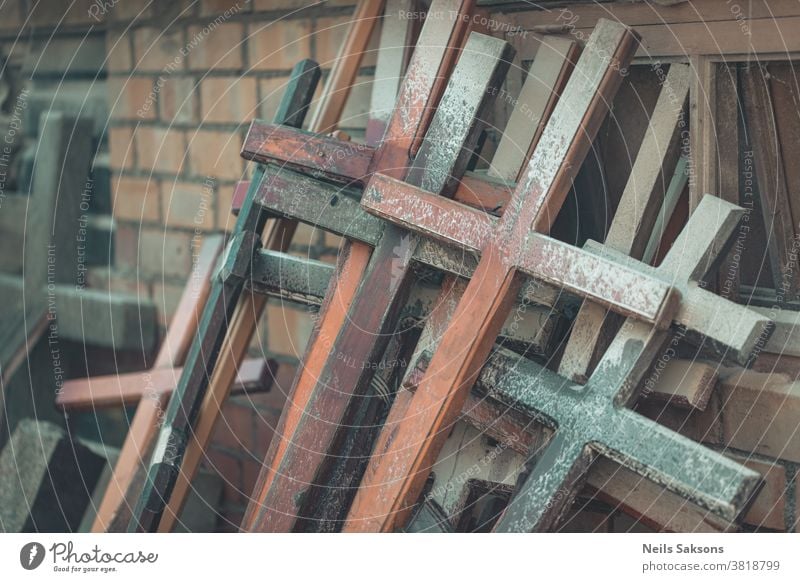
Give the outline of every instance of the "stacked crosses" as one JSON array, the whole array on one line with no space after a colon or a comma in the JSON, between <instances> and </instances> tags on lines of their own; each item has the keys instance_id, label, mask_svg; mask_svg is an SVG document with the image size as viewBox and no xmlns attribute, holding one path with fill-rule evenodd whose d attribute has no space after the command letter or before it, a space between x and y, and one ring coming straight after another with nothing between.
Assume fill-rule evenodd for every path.
<instances>
[{"instance_id":1,"label":"stacked crosses","mask_svg":"<svg viewBox=\"0 0 800 582\"><path fill-rule=\"evenodd\" d=\"M300 129L317 77L311 64L300 65L274 124L253 122L241 154L258 165L243 199L236 227L221 257L193 342L154 445L148 474L128 525L132 531L162 531L172 523L215 417L214 408L228 393L233 378L219 368L237 368L252 330L241 321L249 303L269 295L320 307L319 315L241 527L246 531L447 531L454 523L431 495L431 475L457 425L469 424L527 456L517 470L510 497L491 524L494 531L549 531L559 526L586 483L623 505L621 480L630 473L673 495L713 522L735 526L761 484L760 475L633 410L644 392L702 410L710 397L707 363L670 358L662 379L682 375L680 388L666 382L648 383L648 374L676 333L718 362L747 367L768 342L774 326L768 316L715 295L704 283L726 254L743 210L714 196L704 196L659 266L654 266L653 225L681 161L677 135L689 85L688 67L671 67L654 112L653 131L645 138L605 244L589 241L581 248L549 236L555 220L638 46L637 33L618 23L601 20L581 51L575 42L558 41L539 52L487 173L472 172L494 101L514 60L514 49L502 40L467 30L473 3L466 0L435 0L431 9L443 16L426 20L389 117L375 115L364 145L329 134L336 122L313 122L314 133ZM285 254L295 221L307 222L345 239L335 267ZM625 472L591 480L589 468L601 458L618 463ZM570 311L578 311L565 346L556 350L559 326ZM393 365L408 356L411 367Z\"/></svg>"}]
</instances>

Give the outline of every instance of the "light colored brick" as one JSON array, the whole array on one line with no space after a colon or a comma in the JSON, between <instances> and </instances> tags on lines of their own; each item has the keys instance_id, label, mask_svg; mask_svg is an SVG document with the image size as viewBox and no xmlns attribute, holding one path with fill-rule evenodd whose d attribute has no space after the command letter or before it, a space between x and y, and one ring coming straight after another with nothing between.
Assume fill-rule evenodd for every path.
<instances>
[{"instance_id":1,"label":"light colored brick","mask_svg":"<svg viewBox=\"0 0 800 582\"><path fill-rule=\"evenodd\" d=\"M347 36L351 21L350 17L343 16L341 17L330 17L315 19L313 32L315 47L314 57L322 69L329 69L334 65Z\"/></svg>"},{"instance_id":2,"label":"light colored brick","mask_svg":"<svg viewBox=\"0 0 800 582\"><path fill-rule=\"evenodd\" d=\"M155 119L156 113L153 79L149 77L110 77L107 82L108 90L108 102L112 118L130 120L150 120Z\"/></svg>"},{"instance_id":3,"label":"light colored brick","mask_svg":"<svg viewBox=\"0 0 800 582\"><path fill-rule=\"evenodd\" d=\"M772 457L800 463L800 432L796 429L800 416L800 382L789 382L789 375L762 373L734 368L722 369L717 392L722 403L722 428L724 444L740 450L750 451Z\"/></svg>"},{"instance_id":4,"label":"light colored brick","mask_svg":"<svg viewBox=\"0 0 800 582\"><path fill-rule=\"evenodd\" d=\"M88 284L90 288L113 293L125 293L134 295L140 298L148 298L151 296L150 289L150 285L136 278L135 275L131 276L127 276L114 269L110 269L106 267L93 267L89 269Z\"/></svg>"},{"instance_id":5,"label":"light colored brick","mask_svg":"<svg viewBox=\"0 0 800 582\"><path fill-rule=\"evenodd\" d=\"M151 10L153 3L129 2L118 1L111 7L108 10L107 18L116 22L126 22L132 20L136 22L142 22L149 18L151 14Z\"/></svg>"},{"instance_id":6,"label":"light colored brick","mask_svg":"<svg viewBox=\"0 0 800 582\"><path fill-rule=\"evenodd\" d=\"M166 172L176 174L180 172L184 162L185 147L183 137L183 132L174 128L167 128L140 126L136 129L135 140L137 155L137 161L139 169L146 172Z\"/></svg>"},{"instance_id":7,"label":"light colored brick","mask_svg":"<svg viewBox=\"0 0 800 582\"><path fill-rule=\"evenodd\" d=\"M111 127L108 131L108 135L111 167L116 170L133 168L135 149L132 129L128 127Z\"/></svg>"},{"instance_id":8,"label":"light colored brick","mask_svg":"<svg viewBox=\"0 0 800 582\"><path fill-rule=\"evenodd\" d=\"M301 358L304 351L314 323L308 313L293 308L285 304L269 301L267 309L267 325L262 327L267 331L264 346L272 353Z\"/></svg>"},{"instance_id":9,"label":"light colored brick","mask_svg":"<svg viewBox=\"0 0 800 582\"><path fill-rule=\"evenodd\" d=\"M744 518L744 522L755 526L784 531L785 527L784 513L785 509L785 497L787 490L786 472L784 467L775 463L770 463L748 457L737 453L728 452L725 454L735 461L761 474L764 478L764 484Z\"/></svg>"},{"instance_id":10,"label":"light colored brick","mask_svg":"<svg viewBox=\"0 0 800 582\"><path fill-rule=\"evenodd\" d=\"M217 229L228 231L232 230L236 221L236 216L232 214L231 209L235 187L234 185L225 185L217 187L217 218L216 225Z\"/></svg>"},{"instance_id":11,"label":"light colored brick","mask_svg":"<svg viewBox=\"0 0 800 582\"><path fill-rule=\"evenodd\" d=\"M237 22L227 22L217 25L209 24L205 26L191 26L188 30L188 38L187 42L189 67L193 70L206 70L241 69L243 65L242 53L243 51L241 43L243 38L244 28L242 24Z\"/></svg>"},{"instance_id":12,"label":"light colored brick","mask_svg":"<svg viewBox=\"0 0 800 582\"><path fill-rule=\"evenodd\" d=\"M196 121L197 93L194 79L190 77L171 77L164 80L163 85L160 89L158 98L160 119L168 123L192 123Z\"/></svg>"},{"instance_id":13,"label":"light colored brick","mask_svg":"<svg viewBox=\"0 0 800 582\"><path fill-rule=\"evenodd\" d=\"M311 24L305 19L299 20L281 20L266 24L248 25L248 40L249 66L256 70L289 70L299 61L311 56L310 40Z\"/></svg>"},{"instance_id":14,"label":"light colored brick","mask_svg":"<svg viewBox=\"0 0 800 582\"><path fill-rule=\"evenodd\" d=\"M114 253L114 266L126 275L130 273L135 273L138 262L138 249L140 232L138 224L126 223L118 223L115 228Z\"/></svg>"},{"instance_id":15,"label":"light colored brick","mask_svg":"<svg viewBox=\"0 0 800 582\"><path fill-rule=\"evenodd\" d=\"M106 52L107 58L106 67L108 72L115 73L129 72L132 68L132 53L130 36L123 31L117 31L109 30L106 35Z\"/></svg>"},{"instance_id":16,"label":"light colored brick","mask_svg":"<svg viewBox=\"0 0 800 582\"><path fill-rule=\"evenodd\" d=\"M258 117L265 120L272 121L278 109L282 97L290 77L276 77L274 78L259 79L259 110Z\"/></svg>"},{"instance_id":17,"label":"light colored brick","mask_svg":"<svg viewBox=\"0 0 800 582\"><path fill-rule=\"evenodd\" d=\"M178 182L164 184L162 200L164 220L167 226L175 226L200 229L214 229L214 214L213 203L214 189L212 184L202 183L196 183Z\"/></svg>"},{"instance_id":18,"label":"light colored brick","mask_svg":"<svg viewBox=\"0 0 800 582\"><path fill-rule=\"evenodd\" d=\"M139 222L158 222L160 218L160 204L159 185L157 180L152 179L129 177L116 177L112 179L114 216L119 220Z\"/></svg>"},{"instance_id":19,"label":"light colored brick","mask_svg":"<svg viewBox=\"0 0 800 582\"><path fill-rule=\"evenodd\" d=\"M159 27L139 27L133 31L134 57L134 66L137 71L144 72L151 72L168 75L183 70L185 66L185 59L181 53L183 46L183 36L180 29L176 27L172 30L166 31Z\"/></svg>"},{"instance_id":20,"label":"light colored brick","mask_svg":"<svg viewBox=\"0 0 800 582\"><path fill-rule=\"evenodd\" d=\"M164 277L188 277L191 269L191 235L186 233L166 230L162 228L142 228L140 235L139 270L143 277L158 280Z\"/></svg>"},{"instance_id":21,"label":"light colored brick","mask_svg":"<svg viewBox=\"0 0 800 582\"><path fill-rule=\"evenodd\" d=\"M164 328L168 327L174 315L183 292L183 286L168 283L154 282L153 287L152 298L158 308L159 322Z\"/></svg>"},{"instance_id":22,"label":"light colored brick","mask_svg":"<svg viewBox=\"0 0 800 582\"><path fill-rule=\"evenodd\" d=\"M256 80L251 77L209 77L201 80L201 123L244 123L256 117Z\"/></svg>"},{"instance_id":23,"label":"light colored brick","mask_svg":"<svg viewBox=\"0 0 800 582\"><path fill-rule=\"evenodd\" d=\"M237 180L241 178L243 173L243 161L240 155L241 145L241 137L235 133L224 131L209 131L201 130L188 135L191 172L198 177L212 177L227 180Z\"/></svg>"},{"instance_id":24,"label":"light colored brick","mask_svg":"<svg viewBox=\"0 0 800 582\"><path fill-rule=\"evenodd\" d=\"M368 121L370 109L370 102L372 90L372 78L360 76L356 78L356 82L351 89L340 119L339 127L347 129L365 129Z\"/></svg>"}]
</instances>

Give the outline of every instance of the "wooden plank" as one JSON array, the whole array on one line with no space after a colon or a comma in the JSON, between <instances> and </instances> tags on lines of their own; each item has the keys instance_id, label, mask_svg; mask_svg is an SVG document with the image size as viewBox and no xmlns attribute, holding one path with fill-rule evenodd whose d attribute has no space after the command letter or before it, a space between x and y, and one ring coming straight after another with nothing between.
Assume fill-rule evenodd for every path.
<instances>
[{"instance_id":1,"label":"wooden plank","mask_svg":"<svg viewBox=\"0 0 800 582\"><path fill-rule=\"evenodd\" d=\"M689 175L690 197L690 213L695 209L704 194L717 194L717 138L715 130L716 100L716 79L717 65L708 56L696 56L691 58L690 63L694 75L690 95L690 163Z\"/></svg>"},{"instance_id":2,"label":"wooden plank","mask_svg":"<svg viewBox=\"0 0 800 582\"><path fill-rule=\"evenodd\" d=\"M416 19L404 17L415 10L415 0L386 0L386 9L382 18L382 30L378 51L369 110L370 113L366 129L366 143L379 143L382 139L389 121L402 79L403 73L410 57L413 40L414 28L413 24Z\"/></svg>"},{"instance_id":3,"label":"wooden plank","mask_svg":"<svg viewBox=\"0 0 800 582\"><path fill-rule=\"evenodd\" d=\"M252 529L262 510L262 500L271 485L275 472L272 465L279 462L305 410L329 352L331 341L343 324L371 255L371 249L364 245L348 242L344 246L337 264L334 281L328 291L309 343L302 367L293 385L290 397L293 406L285 407L277 431L278 437L273 439L257 484L242 525L242 529ZM413 148L414 135L427 125L427 116L423 114L425 103L432 105L439 101L454 55L452 50L432 49L425 62L416 50L400 92L398 104L390 121L382 147L392 148L374 168L398 168L407 165L409 150ZM419 39L418 46L455 46L461 43L466 30L464 23L470 19L460 17L469 14L473 7L473 2L439 2L432 4L432 10L445 11L455 19L426 22ZM417 102L423 107L411 107ZM446 44L442 45L442 38L447 38Z\"/></svg>"},{"instance_id":4,"label":"wooden plank","mask_svg":"<svg viewBox=\"0 0 800 582\"><path fill-rule=\"evenodd\" d=\"M351 19L351 25L334 63L320 63L323 68L331 67L331 71L320 99L311 117L309 125L316 133L329 133L335 130L345 106L351 89L377 21L383 15L385 0L377 0L369 1L361 0L357 5ZM289 123L287 125L295 126L297 124Z\"/></svg>"},{"instance_id":5,"label":"wooden plank","mask_svg":"<svg viewBox=\"0 0 800 582\"><path fill-rule=\"evenodd\" d=\"M673 171L680 154L681 136L686 125L685 108L691 77L691 70L685 65L673 64L663 81L660 95L652 114L650 124L641 145L609 230L605 244L637 259L642 258ZM585 382L602 354L609 345L620 322L601 306L590 302L584 302L575 320L559 366L559 374L579 383Z\"/></svg>"},{"instance_id":6,"label":"wooden plank","mask_svg":"<svg viewBox=\"0 0 800 582\"><path fill-rule=\"evenodd\" d=\"M140 401L121 449L111 478L98 508L92 527L93 532L115 531L125 530L133 502L141 491L145 469L142 460L150 454L159 423L170 394L165 392ZM210 280L222 247L222 237L209 237L200 249L193 277L185 288L153 366L154 371L166 370L170 371L182 364L196 331L202 308L210 290ZM143 474L137 479L137 473Z\"/></svg>"},{"instance_id":7,"label":"wooden plank","mask_svg":"<svg viewBox=\"0 0 800 582\"><path fill-rule=\"evenodd\" d=\"M171 369L155 369L151 372L107 375L83 379L70 380L64 383L62 392L57 395L55 405L61 409L67 411L96 410L137 404L144 398L160 398L162 394L172 393L182 370L181 366ZM250 394L268 391L272 380L272 369L277 365L272 361L254 357L243 362L232 390L235 394Z\"/></svg>"},{"instance_id":8,"label":"wooden plank","mask_svg":"<svg viewBox=\"0 0 800 582\"><path fill-rule=\"evenodd\" d=\"M741 194L740 185L739 156L740 152L739 125L741 117L741 107L738 92L738 64L720 64L716 76L716 115L715 122L718 158L717 162L718 174L716 195L729 202L739 205ZM735 301L739 298L740 266L735 259L736 253L741 250L739 240L723 260L717 277L716 288L723 297Z\"/></svg>"},{"instance_id":9,"label":"wooden plank","mask_svg":"<svg viewBox=\"0 0 800 582\"><path fill-rule=\"evenodd\" d=\"M525 11L504 11L492 15L497 21L535 33L559 33L583 40L587 38L599 18L610 18L630 26L635 26L643 39L636 57L645 60L676 57L684 58L688 55L714 55L728 61L737 56L759 54L763 57L770 53L781 59L800 49L800 44L791 31L797 28L800 15L796 3L791 0L754 0L747 4L747 13L743 10L735 12L731 5L713 0L700 0L674 6L660 6L653 3L632 3L622 2L584 3ZM522 52L522 59L532 59L532 54Z\"/></svg>"},{"instance_id":10,"label":"wooden plank","mask_svg":"<svg viewBox=\"0 0 800 582\"><path fill-rule=\"evenodd\" d=\"M400 307L407 297L412 277L410 259L415 247L414 241L397 228L386 226L360 285L363 290L356 295L350 308L347 323L338 331L335 348L331 349L316 381L317 387L308 405L313 412L300 420L281 462L275 466L270 488L256 499L262 505L261 514L254 526L272 531L286 531L294 528L298 517L311 518L310 490L300 498L299 491L308 487L324 469L322 465L341 425L346 427L354 405L370 386L374 370L371 365L353 366L350 361L369 363L378 361L388 342L388 333L395 328ZM465 170L483 126L482 116L491 102L491 88L499 86L510 62L510 46L496 39L473 33L449 82L424 141L406 176L408 181L445 194L453 193L457 179ZM339 352L348 354L348 362L336 356ZM385 293L376 295L373 289L384 289Z\"/></svg>"},{"instance_id":11,"label":"wooden plank","mask_svg":"<svg viewBox=\"0 0 800 582\"><path fill-rule=\"evenodd\" d=\"M488 171L489 175L511 182L515 182L526 161L530 158L548 119L571 73L579 52L578 43L568 39L553 38L547 42L543 42L527 75L521 91L515 102L515 106L509 119L501 141L494 155Z\"/></svg>"},{"instance_id":12,"label":"wooden plank","mask_svg":"<svg viewBox=\"0 0 800 582\"><path fill-rule=\"evenodd\" d=\"M227 339L221 350L221 354L189 444L185 453L182 467L172 496L159 526L159 531L171 531L187 496L191 480L199 465L205 448L210 439L220 412L221 403L225 401L239 364L244 358L259 317L266 305L266 297L248 293L241 301L232 318ZM354 83L370 34L363 34L357 30L356 34L361 40L344 49L334 65L325 92L335 94L343 92ZM282 252L288 249L297 224L289 219L270 223L263 236L265 249ZM341 117L341 106L332 98L317 109L309 128L318 133L331 126ZM366 23L375 24L374 20L354 21L353 26L359 29ZM357 10L368 10L369 0L362 0ZM368 253L368 248L361 249Z\"/></svg>"},{"instance_id":13,"label":"wooden plank","mask_svg":"<svg viewBox=\"0 0 800 582\"><path fill-rule=\"evenodd\" d=\"M621 80L619 70L627 65L635 50L636 37L629 29L603 20L594 32L536 149L526 172L520 181L496 231L496 237L483 250L478 269L459 304L452 321L411 404L411 421L396 428L394 438L385 454L373 456L348 517L347 531L391 531L403 524L417 500L425 480L451 426L463 406L469 388L489 353L502 321L506 318L521 285L514 272L525 239L530 229L548 231L568 191L568 186L596 131Z\"/></svg>"},{"instance_id":14,"label":"wooden plank","mask_svg":"<svg viewBox=\"0 0 800 582\"><path fill-rule=\"evenodd\" d=\"M204 404L204 400L231 321L245 293L245 282L249 277L253 253L260 245L266 217L254 200L255 186L242 206L219 269L212 282L208 298L198 325L198 331L187 353L183 371L173 397L171 397L158 435L144 487L134 510L128 527L129 531L156 531L180 473L182 462L192 433ZM313 61L305 60L296 65L276 115L276 120L301 126L320 76L319 68ZM261 170L257 168L254 181L257 185ZM230 381L225 389L230 389Z\"/></svg>"},{"instance_id":15,"label":"wooden plank","mask_svg":"<svg viewBox=\"0 0 800 582\"><path fill-rule=\"evenodd\" d=\"M774 110L768 81L760 66L754 65L741 71L745 121L747 129L746 140L752 151L757 152L753 156L768 247L768 254L775 288L782 300L791 301L797 299L800 292L800 273L798 268L795 220L792 214Z\"/></svg>"}]
</instances>

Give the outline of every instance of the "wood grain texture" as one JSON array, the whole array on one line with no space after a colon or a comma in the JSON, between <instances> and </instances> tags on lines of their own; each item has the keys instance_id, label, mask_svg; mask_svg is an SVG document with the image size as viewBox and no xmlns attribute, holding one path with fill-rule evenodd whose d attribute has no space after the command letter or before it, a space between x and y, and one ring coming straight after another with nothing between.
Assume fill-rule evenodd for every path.
<instances>
[{"instance_id":1,"label":"wood grain texture","mask_svg":"<svg viewBox=\"0 0 800 582\"><path fill-rule=\"evenodd\" d=\"M741 72L745 118L747 130L747 142L754 153L753 157L768 248L768 257L775 288L784 301L794 301L800 292L800 273L797 256L796 227L797 222L792 213L773 103L766 72L759 65L752 65Z\"/></svg>"},{"instance_id":2,"label":"wood grain texture","mask_svg":"<svg viewBox=\"0 0 800 582\"><path fill-rule=\"evenodd\" d=\"M406 520L452 425L461 409L471 386L486 358L518 292L520 283L514 272L528 230L548 231L567 193L568 188L621 80L618 69L626 67L636 47L636 37L628 28L602 20L585 49L524 174L517 185L511 201L496 229L494 240L485 248L474 276L459 303L451 323L409 408L410 421L397 427L389 448L383 455L373 456L349 515L346 531L392 531Z\"/></svg>"},{"instance_id":3,"label":"wood grain texture","mask_svg":"<svg viewBox=\"0 0 800 582\"><path fill-rule=\"evenodd\" d=\"M691 70L685 65L673 64L664 80L660 95L652 114L650 124L641 145L604 244L638 259L642 258L680 153L681 134L686 125L685 106L691 79ZM559 374L580 383L587 380L601 355L608 346L620 322L601 306L590 302L584 302L575 320L559 366Z\"/></svg>"},{"instance_id":4,"label":"wood grain texture","mask_svg":"<svg viewBox=\"0 0 800 582\"><path fill-rule=\"evenodd\" d=\"M404 303L411 280L410 260L415 244L400 231L387 226L365 272L358 293L351 304L347 322L337 333L333 349L321 365L314 392L308 406L311 412L299 424L264 498L260 527L280 532L293 528L299 515L313 507L306 493L321 471L328 451L341 426L347 426L353 406L369 387L375 369L368 363L379 361L397 321L400 306ZM418 155L407 171L406 180L445 193L452 193L470 158L482 126L481 120L491 96L486 87L498 86L508 65L510 47L500 41L473 34L449 82ZM413 60L405 84L416 83ZM402 97L389 128L403 113ZM337 354L348 354L346 359ZM384 290L376 295L375 289Z\"/></svg>"}]
</instances>

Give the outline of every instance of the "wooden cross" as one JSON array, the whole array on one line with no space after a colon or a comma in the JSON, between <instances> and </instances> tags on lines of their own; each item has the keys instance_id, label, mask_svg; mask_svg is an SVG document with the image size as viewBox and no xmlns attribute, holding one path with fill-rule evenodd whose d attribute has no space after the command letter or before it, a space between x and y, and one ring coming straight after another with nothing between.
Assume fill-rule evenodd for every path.
<instances>
[{"instance_id":1,"label":"wooden cross","mask_svg":"<svg viewBox=\"0 0 800 582\"><path fill-rule=\"evenodd\" d=\"M496 350L483 369L461 412L461 418L501 442L510 442L513 449L527 455L541 442L531 433L542 426L531 420L528 414L554 428L559 422L543 416L544 404L532 404L540 396L551 398L551 385L567 386L570 382L504 348ZM264 278L265 282L257 287L259 292L310 305L320 305L333 272L331 265L311 260L264 252L254 270L254 275L263 272L276 274ZM751 473L736 471L730 473L741 487L715 480L705 482L702 489L695 491L687 480L682 477L686 471L679 467L672 474L663 473L654 483L676 493L681 499L714 511L713 518L719 517L721 523L731 522L748 498L743 492L752 478ZM622 460L626 472L615 471L600 480L596 479L588 483L620 503L625 504L625 497L618 492L629 490L628 475L648 478L651 474L644 467ZM700 459L710 468L721 462L724 471L730 472L732 465L719 454L698 447L683 437L672 434L671 448L681 452L672 456L691 464ZM426 328L444 326L451 319L447 313L439 323L441 303L435 300L429 303L427 310L416 312L409 306L404 317L414 317L426 323ZM406 387L414 392L430 361L430 351L423 350L406 376ZM397 397L385 425L392 427L407 414L406 396L413 396L413 392L403 391ZM654 394L662 394L664 398L673 397L672 387L665 384L666 370L655 384ZM709 219L708 206L701 206L693 218L695 225L702 224L704 229L713 229L708 220L702 220L704 212ZM539 386L543 374L549 379L533 391L536 396L527 396L526 386ZM508 339L515 339L516 327L509 326ZM665 440L667 431L662 425L655 429ZM455 279L456 287L451 292L464 287L463 280ZM634 427L650 421L637 416ZM412 518L406 530L417 531ZM701 522L707 524L712 521L712 515L706 515ZM724 229L719 229L718 240L726 235ZM626 410L620 414L636 416L632 411ZM718 220L721 214L717 213L710 220ZM375 449L380 450L383 444L379 441ZM728 230L733 222L724 223ZM715 469L710 469L708 474L714 474ZM424 513L431 508L418 510Z\"/></svg>"},{"instance_id":2,"label":"wooden cross","mask_svg":"<svg viewBox=\"0 0 800 582\"><path fill-rule=\"evenodd\" d=\"M312 507L311 495L297 496L314 482L341 424L350 410L351 401L367 391L374 373L369 366L352 366L336 355L346 353L359 361L363 352L367 352L364 362L378 360L385 349L410 286L410 267L407 255L413 253L399 229L386 228L369 262L369 248L350 247L348 253L360 253L355 262L341 263L340 270L347 270L347 311L342 312L342 296L329 296L328 305L336 305L337 333L337 350L319 345L321 361L309 360L316 348L314 338L306 359L313 370L324 360L322 377L297 380L292 399L295 410L287 407L282 435L291 430L277 445L270 464L265 467L245 518L244 528L286 531L294 528L303 506ZM459 176L465 171L483 125L482 117L492 98L489 88L499 86L511 57L511 46L492 38L474 34L469 39L423 142L409 168L408 162L387 164L393 143L384 139L384 145L374 152L372 163L376 169L389 168L417 184L427 183L435 191L451 194L457 185L452 176ZM408 116L416 107L409 108L421 95L413 96L422 80L431 80L430 63L438 63L438 59L432 59L428 45L440 45L441 26L456 26L442 19L426 21L389 127L395 126L402 132ZM298 134L294 140L303 143L304 151L320 150L319 159L329 159L331 164L321 166L336 174L344 163L339 161L348 149L333 140L313 139ZM355 293L363 272L366 280L361 289L369 289L368 280L382 290L379 294L368 291ZM335 285L342 291L345 281L340 278ZM320 335L332 319L316 330ZM347 325L342 325L344 313L348 313ZM373 335L366 330L375 330L379 334ZM404 142L414 142L406 136ZM309 414L297 413L309 409Z\"/></svg>"},{"instance_id":3,"label":"wooden cross","mask_svg":"<svg viewBox=\"0 0 800 582\"><path fill-rule=\"evenodd\" d=\"M260 316L266 305L266 296L247 292L240 302L231 320L227 336L199 414L184 456L179 477L158 527L159 532L171 532L191 487L191 481L198 468L221 412L221 403L226 401L237 371L245 357ZM380 18L383 2L360 0L354 12L348 34L332 67L322 94L309 124L309 130L317 132L331 132L335 129L346 104L349 93L356 80L363 57L368 51L368 43ZM297 223L291 220L269 221L262 237L265 249L276 252L285 252L289 248ZM245 198L245 194L234 207L235 214ZM391 0L391 6L397 7L398 0ZM387 27L382 25L382 35ZM405 26L414 25L406 21ZM399 0L400 5L407 0ZM379 54L379 64L383 57ZM393 74L399 76L399 70Z\"/></svg>"},{"instance_id":4,"label":"wooden cross","mask_svg":"<svg viewBox=\"0 0 800 582\"><path fill-rule=\"evenodd\" d=\"M648 479L711 512L723 522L734 522L760 481L755 474L651 421L624 407L636 397L638 388L668 335L644 324L628 320L586 385L580 386L506 350L497 350L480 373L474 391L530 415L557 433L546 449L530 451L529 468L532 472L520 487L520 492L497 527L501 531L544 531L554 528L581 488L590 465L597 454L607 456L635 474ZM674 275L679 279L696 270L707 271L720 260L743 210L714 197L706 195L682 232L670 257ZM475 424L475 412L486 404L474 395L464 408L467 418ZM500 428L499 438L518 437L519 428ZM427 369L428 354L416 368ZM580 455L572 455L576 446L582 449Z\"/></svg>"},{"instance_id":5,"label":"wooden cross","mask_svg":"<svg viewBox=\"0 0 800 582\"><path fill-rule=\"evenodd\" d=\"M590 145L593 130L604 116L603 100L608 100L621 80L616 68L625 67L635 48L635 37L626 27L602 21L595 30L529 165L528 172L518 184L511 202L489 237L486 232L487 221L474 212L462 212L455 204L447 203L378 176L374 177L362 203L386 217L412 227L429 217L424 230L441 239L462 242L467 237L470 247L482 250L480 263L432 360L409 411L414 421L395 427L390 446L378 458L374 457L349 516L350 529L391 531L406 519L442 444L495 340L499 324L506 318L521 285L517 270L543 278L556 271L576 271L591 283L602 277L574 261L561 261L550 250L549 240L535 231L548 228L576 170L575 164ZM655 297L658 302L634 313L640 318L649 309L654 321L662 326L673 318L669 289L660 295L648 290L644 299ZM626 279L615 277L608 287L626 290ZM483 248L475 244L488 238Z\"/></svg>"},{"instance_id":6,"label":"wooden cross","mask_svg":"<svg viewBox=\"0 0 800 582\"><path fill-rule=\"evenodd\" d=\"M185 451L228 328L229 323L243 295L254 251L261 245L261 234L267 218L259 206L255 205L252 194L245 201L213 282L200 322L197 335L191 344L180 380L167 409L164 423L160 429L146 483L133 513L129 527L130 531L153 531L158 525L178 476ZM296 65L275 119L288 125L301 126L321 73L316 63L306 60ZM264 170L258 168L256 177Z\"/></svg>"}]
</instances>

